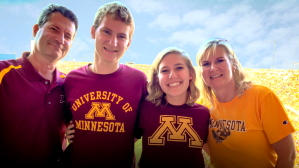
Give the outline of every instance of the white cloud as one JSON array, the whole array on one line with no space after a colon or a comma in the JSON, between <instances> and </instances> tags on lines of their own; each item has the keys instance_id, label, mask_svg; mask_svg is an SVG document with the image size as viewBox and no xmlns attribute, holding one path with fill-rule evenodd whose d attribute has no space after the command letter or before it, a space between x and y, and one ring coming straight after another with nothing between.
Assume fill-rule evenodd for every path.
<instances>
[{"instance_id":1,"label":"white cloud","mask_svg":"<svg viewBox=\"0 0 299 168\"><path fill-rule=\"evenodd\" d=\"M152 15L157 13L163 11L165 7L162 2L158 1L150 0L128 0L126 3L130 9L136 11L138 13L144 12L142 13L148 13Z\"/></svg>"},{"instance_id":2,"label":"white cloud","mask_svg":"<svg viewBox=\"0 0 299 168\"><path fill-rule=\"evenodd\" d=\"M28 16L32 18L37 19L39 16L42 10L42 9L37 6L34 6L29 4L25 4L23 5L14 5L6 7L5 8L11 12L17 15Z\"/></svg>"},{"instance_id":3,"label":"white cloud","mask_svg":"<svg viewBox=\"0 0 299 168\"><path fill-rule=\"evenodd\" d=\"M129 49L126 53L126 55L127 55L132 59L138 59L142 57L143 56L138 53L130 50Z\"/></svg>"},{"instance_id":4,"label":"white cloud","mask_svg":"<svg viewBox=\"0 0 299 168\"><path fill-rule=\"evenodd\" d=\"M72 47L71 47L69 52L67 56L70 60L76 59L77 61L78 57L83 59L81 60L84 60L83 54L86 52L94 52L94 41L89 41L88 38L83 39L85 40L80 39L82 38L76 37L73 42ZM90 55L87 56L89 57L94 57L94 54Z\"/></svg>"},{"instance_id":5,"label":"white cloud","mask_svg":"<svg viewBox=\"0 0 299 168\"><path fill-rule=\"evenodd\" d=\"M231 45L236 46L238 53L238 57L244 61L244 67L249 68L272 68L274 45L274 39L277 42L274 57L273 68L285 68L287 66L299 69L299 57L294 58L298 52L299 54L299 30L299 24L297 24L297 20L299 20L299 9L298 5L290 4L287 2L279 2L262 11L258 11L247 5L236 5L219 12L212 9L198 10L191 11L182 16L181 22L189 25L188 30L179 30L172 33L168 40L169 43L177 44L180 46L191 46L198 47L204 41L212 37L222 37L228 39Z\"/></svg>"},{"instance_id":6,"label":"white cloud","mask_svg":"<svg viewBox=\"0 0 299 168\"><path fill-rule=\"evenodd\" d=\"M157 43L165 41L166 40L160 37L161 38L156 38L150 37L146 39L148 40L147 41L151 42L152 43L157 44Z\"/></svg>"},{"instance_id":7,"label":"white cloud","mask_svg":"<svg viewBox=\"0 0 299 168\"><path fill-rule=\"evenodd\" d=\"M39 8L39 7L27 4L24 6L25 11L22 10L22 12L26 12L27 14L33 18L37 19L41 13L42 11L43 10ZM24 13L19 13L22 14Z\"/></svg>"},{"instance_id":8,"label":"white cloud","mask_svg":"<svg viewBox=\"0 0 299 168\"><path fill-rule=\"evenodd\" d=\"M205 24L207 21L211 16L211 12L208 10L197 10L189 12L183 16L182 21L184 23L191 25L205 25Z\"/></svg>"},{"instance_id":9,"label":"white cloud","mask_svg":"<svg viewBox=\"0 0 299 168\"><path fill-rule=\"evenodd\" d=\"M178 15L174 15L166 13L161 13L163 14L158 15L154 21L149 24L149 28L158 29L159 29L167 31L174 29L180 25L181 21L180 22L180 17Z\"/></svg>"},{"instance_id":10,"label":"white cloud","mask_svg":"<svg viewBox=\"0 0 299 168\"><path fill-rule=\"evenodd\" d=\"M299 57L297 56L299 52L299 47L298 49L299 43L298 38L299 40L299 35L288 39L288 41L282 41L280 44L278 41L277 47L275 51L274 63L276 68L282 68L288 66L293 67L291 66L298 67L295 69L299 69L299 65L293 63L299 63Z\"/></svg>"},{"instance_id":11,"label":"white cloud","mask_svg":"<svg viewBox=\"0 0 299 168\"><path fill-rule=\"evenodd\" d=\"M188 30L184 31L185 30L175 32L168 38L168 42L176 44L181 47L182 47L189 44L193 46L195 46L199 47L201 43L205 41L206 40L211 37L211 36L210 32L208 32L203 29L202 29L199 28L192 31Z\"/></svg>"},{"instance_id":12,"label":"white cloud","mask_svg":"<svg viewBox=\"0 0 299 168\"><path fill-rule=\"evenodd\" d=\"M17 8L13 7L9 7L1 5L0 4L0 8L5 9L5 10L10 12L14 14L16 14L17 10L18 12L20 8L18 6Z\"/></svg>"},{"instance_id":13,"label":"white cloud","mask_svg":"<svg viewBox=\"0 0 299 168\"><path fill-rule=\"evenodd\" d=\"M199 24L201 25L201 28L196 28L193 30L181 31L174 32L170 38L170 42L177 42L185 45L189 45L198 46L198 43L203 41L197 39L202 39L206 40L212 37L221 37L238 42L251 41L259 37L262 33L263 26L262 25L262 20L257 12L253 11L250 11L250 7L242 5L243 6L235 6L222 13L217 13L210 11L206 10L202 11L192 11L183 16L182 22L192 25ZM195 17L200 15L205 17Z\"/></svg>"}]
</instances>

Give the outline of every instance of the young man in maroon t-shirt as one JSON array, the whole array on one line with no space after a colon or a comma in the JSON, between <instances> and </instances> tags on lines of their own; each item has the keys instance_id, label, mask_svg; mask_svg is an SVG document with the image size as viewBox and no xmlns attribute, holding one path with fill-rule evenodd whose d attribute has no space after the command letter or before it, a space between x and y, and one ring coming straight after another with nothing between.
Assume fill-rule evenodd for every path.
<instances>
[{"instance_id":1,"label":"young man in maroon t-shirt","mask_svg":"<svg viewBox=\"0 0 299 168\"><path fill-rule=\"evenodd\" d=\"M65 7L55 4L50 4L44 8L37 22L33 27L34 47L32 52L23 52L21 59L13 60L0 61L0 136L0 150L1 152L0 163L9 167L14 167L18 166L27 167L51 167L56 165L63 151L63 144L66 146L64 139L65 129L64 121L65 119L65 102L63 89L64 75L56 69L56 63L61 59L65 57L70 48L78 27L78 21L74 13Z\"/></svg>"},{"instance_id":2,"label":"young man in maroon t-shirt","mask_svg":"<svg viewBox=\"0 0 299 168\"><path fill-rule=\"evenodd\" d=\"M95 47L94 62L83 67L72 71L67 76L65 82L65 91L67 106L72 113L73 119L75 136L72 143L68 146L61 160L62 164L69 167L107 167L111 168L115 167L130 168L134 165L133 161L134 155L134 129L137 112L138 104L146 95L146 86L147 82L146 75L140 71L118 63L121 58L130 45L134 29L134 24L132 16L128 8L119 2L112 2L103 5L97 11L91 31L92 38L95 39Z\"/></svg>"}]
</instances>

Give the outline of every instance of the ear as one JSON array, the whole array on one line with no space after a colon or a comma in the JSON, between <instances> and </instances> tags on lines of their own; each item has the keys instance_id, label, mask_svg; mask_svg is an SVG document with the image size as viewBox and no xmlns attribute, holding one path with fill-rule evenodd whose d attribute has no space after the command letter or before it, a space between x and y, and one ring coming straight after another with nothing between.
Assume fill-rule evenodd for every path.
<instances>
[{"instance_id":1,"label":"ear","mask_svg":"<svg viewBox=\"0 0 299 168\"><path fill-rule=\"evenodd\" d=\"M233 60L231 63L231 67L233 74L237 68L236 67L234 64Z\"/></svg>"},{"instance_id":2,"label":"ear","mask_svg":"<svg viewBox=\"0 0 299 168\"><path fill-rule=\"evenodd\" d=\"M126 50L127 51L130 45L131 41L131 39L129 39L129 41L127 45Z\"/></svg>"},{"instance_id":3,"label":"ear","mask_svg":"<svg viewBox=\"0 0 299 168\"><path fill-rule=\"evenodd\" d=\"M190 71L189 72L189 80L193 79L192 75L194 74Z\"/></svg>"},{"instance_id":4,"label":"ear","mask_svg":"<svg viewBox=\"0 0 299 168\"><path fill-rule=\"evenodd\" d=\"M37 25L36 23L33 27L33 37L35 38L37 33L39 29L38 23Z\"/></svg>"},{"instance_id":5,"label":"ear","mask_svg":"<svg viewBox=\"0 0 299 168\"><path fill-rule=\"evenodd\" d=\"M91 31L91 35L92 39L95 39L95 29L93 25L92 24Z\"/></svg>"}]
</instances>

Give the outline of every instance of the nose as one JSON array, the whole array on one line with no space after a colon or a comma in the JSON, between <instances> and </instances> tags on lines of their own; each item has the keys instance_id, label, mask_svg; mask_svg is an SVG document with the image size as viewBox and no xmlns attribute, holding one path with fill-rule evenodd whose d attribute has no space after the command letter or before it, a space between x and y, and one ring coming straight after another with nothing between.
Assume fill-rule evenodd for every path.
<instances>
[{"instance_id":1,"label":"nose","mask_svg":"<svg viewBox=\"0 0 299 168\"><path fill-rule=\"evenodd\" d=\"M210 70L213 71L213 70L217 71L218 70L218 66L214 63L211 63L211 65Z\"/></svg>"},{"instance_id":2,"label":"nose","mask_svg":"<svg viewBox=\"0 0 299 168\"><path fill-rule=\"evenodd\" d=\"M60 33L56 35L56 38L55 38L58 43L58 45L63 45L64 44L65 36L64 38L64 33Z\"/></svg>"},{"instance_id":3,"label":"nose","mask_svg":"<svg viewBox=\"0 0 299 168\"><path fill-rule=\"evenodd\" d=\"M117 36L111 36L111 38L109 42L109 44L113 46L117 46Z\"/></svg>"},{"instance_id":4,"label":"nose","mask_svg":"<svg viewBox=\"0 0 299 168\"><path fill-rule=\"evenodd\" d=\"M169 78L173 78L177 76L176 72L173 70L171 70L169 76Z\"/></svg>"}]
</instances>

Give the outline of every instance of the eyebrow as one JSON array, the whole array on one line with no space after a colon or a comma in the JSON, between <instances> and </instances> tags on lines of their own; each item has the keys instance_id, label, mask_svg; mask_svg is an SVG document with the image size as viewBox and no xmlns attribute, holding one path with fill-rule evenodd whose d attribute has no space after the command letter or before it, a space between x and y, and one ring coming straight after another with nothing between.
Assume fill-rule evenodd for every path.
<instances>
[{"instance_id":1,"label":"eyebrow","mask_svg":"<svg viewBox=\"0 0 299 168\"><path fill-rule=\"evenodd\" d=\"M72 35L71 34L67 32L66 34L65 32L66 35L72 38L74 36Z\"/></svg>"},{"instance_id":2,"label":"eyebrow","mask_svg":"<svg viewBox=\"0 0 299 168\"><path fill-rule=\"evenodd\" d=\"M113 32L115 32L113 30L107 27L102 27L101 30L107 30ZM117 35L121 35L127 37L127 34L123 33L117 33Z\"/></svg>"},{"instance_id":3,"label":"eyebrow","mask_svg":"<svg viewBox=\"0 0 299 168\"><path fill-rule=\"evenodd\" d=\"M104 30L113 31L107 27L102 27L101 30Z\"/></svg>"},{"instance_id":4,"label":"eyebrow","mask_svg":"<svg viewBox=\"0 0 299 168\"><path fill-rule=\"evenodd\" d=\"M224 58L223 56L219 56L221 57L217 57L216 60ZM201 62L210 62L206 60L204 61Z\"/></svg>"},{"instance_id":5,"label":"eyebrow","mask_svg":"<svg viewBox=\"0 0 299 168\"><path fill-rule=\"evenodd\" d=\"M178 63L176 64L175 65L175 66L184 65L183 63ZM164 66L159 69L170 68L168 66Z\"/></svg>"}]
</instances>

